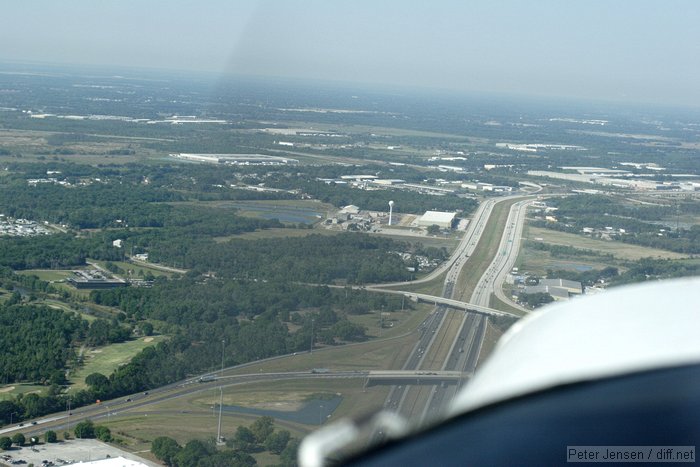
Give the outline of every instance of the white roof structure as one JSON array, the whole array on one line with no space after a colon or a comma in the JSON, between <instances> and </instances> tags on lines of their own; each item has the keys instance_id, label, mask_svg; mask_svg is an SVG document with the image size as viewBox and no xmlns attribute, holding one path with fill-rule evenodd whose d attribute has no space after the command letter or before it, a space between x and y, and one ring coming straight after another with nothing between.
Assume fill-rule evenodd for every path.
<instances>
[{"instance_id":1,"label":"white roof structure","mask_svg":"<svg viewBox=\"0 0 700 467\"><path fill-rule=\"evenodd\" d=\"M542 279L539 281L539 285L553 287L558 287L566 289L570 292L575 293L581 293L582 289L581 283L577 281L568 280L564 279Z\"/></svg>"},{"instance_id":2,"label":"white roof structure","mask_svg":"<svg viewBox=\"0 0 700 467\"><path fill-rule=\"evenodd\" d=\"M451 227L453 221L455 217L456 213L452 212L426 211L424 215L418 220L418 226L424 226L437 225L446 228Z\"/></svg>"},{"instance_id":3,"label":"white roof structure","mask_svg":"<svg viewBox=\"0 0 700 467\"><path fill-rule=\"evenodd\" d=\"M347 205L342 208L339 212L343 213L354 214L358 214L360 210L359 206L353 205Z\"/></svg>"},{"instance_id":4,"label":"white roof structure","mask_svg":"<svg viewBox=\"0 0 700 467\"><path fill-rule=\"evenodd\" d=\"M71 466L82 467L148 467L148 465L137 461L132 460L119 456L120 457L109 458L93 461L84 462L80 462L72 464L68 464Z\"/></svg>"}]
</instances>

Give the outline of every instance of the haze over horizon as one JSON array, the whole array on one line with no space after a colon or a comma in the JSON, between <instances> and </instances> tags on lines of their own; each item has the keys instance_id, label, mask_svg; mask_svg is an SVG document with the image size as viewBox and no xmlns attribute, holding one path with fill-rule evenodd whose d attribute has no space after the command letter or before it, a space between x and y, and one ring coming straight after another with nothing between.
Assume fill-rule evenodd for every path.
<instances>
[{"instance_id":1,"label":"haze over horizon","mask_svg":"<svg viewBox=\"0 0 700 467\"><path fill-rule=\"evenodd\" d=\"M0 41L11 45L0 52L0 60L152 68L430 88L468 92L488 92L606 100L700 107L700 30L696 26L700 17L700 3L684 0L669 5L660 2L630 1L606 2L602 0L562 2L547 0L537 2L505 1L500 3L444 1L437 4L398 0L345 2L325 2L320 0L209 2L112 0L97 3L84 0L61 2L37 0L4 4Z\"/></svg>"}]
</instances>

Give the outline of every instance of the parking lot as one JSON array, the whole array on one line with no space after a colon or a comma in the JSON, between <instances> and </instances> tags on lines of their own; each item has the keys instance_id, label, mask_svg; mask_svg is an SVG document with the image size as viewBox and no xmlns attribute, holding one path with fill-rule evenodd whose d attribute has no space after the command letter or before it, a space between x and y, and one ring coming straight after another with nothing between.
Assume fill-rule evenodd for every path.
<instances>
[{"instance_id":1,"label":"parking lot","mask_svg":"<svg viewBox=\"0 0 700 467\"><path fill-rule=\"evenodd\" d=\"M158 467L159 464L143 459L129 452L94 439L74 439L51 444L45 443L31 447L27 446L19 448L14 447L7 451L0 452L0 465L11 466L34 464L35 467L43 465L65 465L82 461L93 461L108 458L122 457L140 462L150 467Z\"/></svg>"}]
</instances>

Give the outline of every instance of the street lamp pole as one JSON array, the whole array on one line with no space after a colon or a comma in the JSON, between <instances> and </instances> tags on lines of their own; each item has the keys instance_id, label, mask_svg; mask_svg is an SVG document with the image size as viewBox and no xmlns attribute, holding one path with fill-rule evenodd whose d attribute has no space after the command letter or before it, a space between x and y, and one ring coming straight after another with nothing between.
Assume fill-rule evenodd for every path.
<instances>
[{"instance_id":1,"label":"street lamp pole","mask_svg":"<svg viewBox=\"0 0 700 467\"><path fill-rule=\"evenodd\" d=\"M222 339L222 348L221 367L221 375L219 376L223 376L224 366L224 361L225 343L225 339Z\"/></svg>"},{"instance_id":2,"label":"street lamp pole","mask_svg":"<svg viewBox=\"0 0 700 467\"><path fill-rule=\"evenodd\" d=\"M311 324L311 338L310 349L310 353L313 353L313 349L314 331L314 320L312 317Z\"/></svg>"}]
</instances>

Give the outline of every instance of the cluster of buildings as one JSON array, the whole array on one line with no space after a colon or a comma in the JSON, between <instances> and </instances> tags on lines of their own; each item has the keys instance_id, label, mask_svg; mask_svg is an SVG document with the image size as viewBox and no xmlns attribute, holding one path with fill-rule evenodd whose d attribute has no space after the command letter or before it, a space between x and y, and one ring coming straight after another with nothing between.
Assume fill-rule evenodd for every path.
<instances>
[{"instance_id":1,"label":"cluster of buildings","mask_svg":"<svg viewBox=\"0 0 700 467\"><path fill-rule=\"evenodd\" d=\"M203 118L196 116L189 116L175 115L159 120L144 118L135 118L126 116L102 114L93 114L83 115L71 114L65 115L49 113L37 113L30 110L23 110L22 112L27 114L30 118L37 119L47 119L51 118L82 121L82 120L95 121L117 121L130 123L161 124L171 124L175 125L186 124L227 124L231 122L223 119Z\"/></svg>"},{"instance_id":2,"label":"cluster of buildings","mask_svg":"<svg viewBox=\"0 0 700 467\"><path fill-rule=\"evenodd\" d=\"M562 279L540 279L537 285L525 285L522 292L526 294L545 293L549 294L555 301L568 300L575 296L581 295L583 292L582 284L577 281Z\"/></svg>"},{"instance_id":3,"label":"cluster of buildings","mask_svg":"<svg viewBox=\"0 0 700 467\"><path fill-rule=\"evenodd\" d=\"M15 219L8 217L3 214L0 214L0 236L7 236L26 237L42 235L48 235L52 233L52 231L44 225L38 224L37 222L25 219Z\"/></svg>"},{"instance_id":4,"label":"cluster of buildings","mask_svg":"<svg viewBox=\"0 0 700 467\"><path fill-rule=\"evenodd\" d=\"M677 191L696 192L700 191L700 177L693 174L665 174L673 180L663 181L654 180L655 173L634 173L624 169L613 169L594 167L565 166L560 168L563 172L538 170L530 170L526 173L531 176L543 177L574 182L586 183L642 191ZM666 169L655 164L625 163L620 164L638 169L646 169L657 173Z\"/></svg>"},{"instance_id":5,"label":"cluster of buildings","mask_svg":"<svg viewBox=\"0 0 700 467\"><path fill-rule=\"evenodd\" d=\"M511 192L515 189L510 186L503 186L480 182L470 182L459 180L452 180L436 179L431 184L423 183L408 183L404 180L400 179L396 179L380 178L374 175L359 174L357 175L344 175L337 178L318 178L317 180L327 184L346 185L357 189L370 190L384 189L389 188L407 190L429 195L438 196L443 196L452 194L456 194L460 196L473 196L471 193L464 193L463 189L469 190L499 193ZM445 171L450 171L448 166L440 166L440 170Z\"/></svg>"},{"instance_id":6,"label":"cluster of buildings","mask_svg":"<svg viewBox=\"0 0 700 467\"><path fill-rule=\"evenodd\" d=\"M288 165L297 164L299 160L284 157L255 154L206 154L184 153L173 153L168 156L177 159L195 162L234 165Z\"/></svg>"},{"instance_id":7,"label":"cluster of buildings","mask_svg":"<svg viewBox=\"0 0 700 467\"><path fill-rule=\"evenodd\" d=\"M379 226L396 225L403 216L399 214L393 213L393 222L389 225L389 213L385 212L369 211L362 211L357 205L348 205L339 210L336 215L325 221L325 225L338 225L344 230L355 230L368 231L377 230ZM447 230L453 228L456 220L456 212L426 211L423 215L417 218L410 223L409 227L427 228L434 225Z\"/></svg>"},{"instance_id":8,"label":"cluster of buildings","mask_svg":"<svg viewBox=\"0 0 700 467\"><path fill-rule=\"evenodd\" d=\"M516 143L497 143L496 146L502 148L524 152L537 152L540 150L552 150L583 151L587 150L585 147L574 145L553 144L531 143L522 144Z\"/></svg>"},{"instance_id":9,"label":"cluster of buildings","mask_svg":"<svg viewBox=\"0 0 700 467\"><path fill-rule=\"evenodd\" d=\"M64 186L71 186L70 182L63 180L59 180L53 177L51 178L28 179L27 178L27 183L31 186L35 186L39 184L56 184Z\"/></svg>"},{"instance_id":10,"label":"cluster of buildings","mask_svg":"<svg viewBox=\"0 0 700 467\"><path fill-rule=\"evenodd\" d=\"M388 213L384 212L368 211L362 211L357 205L347 205L338 211L335 216L325 221L325 225L338 226L344 230L369 231L377 229L384 219L388 219Z\"/></svg>"}]
</instances>

